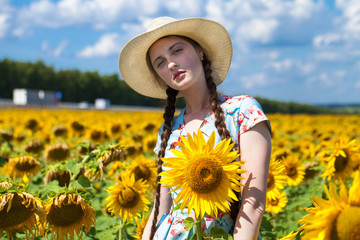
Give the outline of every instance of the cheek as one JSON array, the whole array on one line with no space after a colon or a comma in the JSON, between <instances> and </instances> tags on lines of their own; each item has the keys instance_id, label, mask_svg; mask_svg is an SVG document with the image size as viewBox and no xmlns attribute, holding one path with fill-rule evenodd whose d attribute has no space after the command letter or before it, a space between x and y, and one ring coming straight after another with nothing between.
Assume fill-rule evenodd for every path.
<instances>
[{"instance_id":1,"label":"cheek","mask_svg":"<svg viewBox=\"0 0 360 240\"><path fill-rule=\"evenodd\" d=\"M169 76L170 78L171 76L168 70L167 69L164 69L157 71L157 73L161 79L165 81L165 82L169 80Z\"/></svg>"}]
</instances>

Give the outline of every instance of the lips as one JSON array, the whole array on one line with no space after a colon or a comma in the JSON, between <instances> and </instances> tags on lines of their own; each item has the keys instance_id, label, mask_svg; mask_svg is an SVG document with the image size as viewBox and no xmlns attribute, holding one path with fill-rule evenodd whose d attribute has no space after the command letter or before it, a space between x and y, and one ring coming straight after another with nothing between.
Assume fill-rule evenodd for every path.
<instances>
[{"instance_id":1,"label":"lips","mask_svg":"<svg viewBox=\"0 0 360 240\"><path fill-rule=\"evenodd\" d=\"M185 75L185 71L178 71L174 74L173 75L173 80L176 81L181 78Z\"/></svg>"}]
</instances>

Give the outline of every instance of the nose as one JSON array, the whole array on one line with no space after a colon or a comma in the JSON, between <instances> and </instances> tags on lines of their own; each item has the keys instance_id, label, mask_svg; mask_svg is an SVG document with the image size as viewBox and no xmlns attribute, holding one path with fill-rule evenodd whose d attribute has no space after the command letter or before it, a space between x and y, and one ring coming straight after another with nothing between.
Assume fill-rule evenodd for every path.
<instances>
[{"instance_id":1,"label":"nose","mask_svg":"<svg viewBox=\"0 0 360 240\"><path fill-rule=\"evenodd\" d=\"M171 70L173 70L177 68L178 66L174 61L170 60L168 64L168 68Z\"/></svg>"}]
</instances>

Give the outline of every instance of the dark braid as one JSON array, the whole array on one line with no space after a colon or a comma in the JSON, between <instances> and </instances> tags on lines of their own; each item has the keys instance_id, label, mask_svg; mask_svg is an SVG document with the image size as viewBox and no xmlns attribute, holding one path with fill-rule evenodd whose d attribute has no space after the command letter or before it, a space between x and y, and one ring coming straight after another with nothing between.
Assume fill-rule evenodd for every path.
<instances>
[{"instance_id":1,"label":"dark braid","mask_svg":"<svg viewBox=\"0 0 360 240\"><path fill-rule=\"evenodd\" d=\"M165 156L165 152L167 145L167 143L171 133L171 123L173 119L175 111L175 106L176 98L178 91L168 87L166 91L167 95L167 101L164 114L163 113L164 122L163 131L161 137L161 144L160 149L158 155L158 160L157 179L156 181L157 183L155 195L154 212L150 235L150 240L152 239L155 233L156 229L157 218L159 213L160 197L160 190L161 184L159 183L160 179L159 175L162 171L162 164L164 162L160 159Z\"/></svg>"},{"instance_id":2,"label":"dark braid","mask_svg":"<svg viewBox=\"0 0 360 240\"><path fill-rule=\"evenodd\" d=\"M205 75L207 86L209 90L210 94L210 99L211 109L215 116L215 126L222 140L225 139L231 138L230 134L226 127L224 113L220 105L220 103L218 97L217 87L215 83L211 74L212 74L211 64L210 60L207 59L205 55L204 54L203 63L203 64ZM230 206L230 214L235 224L235 222L239 211L238 207L240 203L238 202L240 201L234 201ZM235 192L238 198L240 193L236 192Z\"/></svg>"}]
</instances>

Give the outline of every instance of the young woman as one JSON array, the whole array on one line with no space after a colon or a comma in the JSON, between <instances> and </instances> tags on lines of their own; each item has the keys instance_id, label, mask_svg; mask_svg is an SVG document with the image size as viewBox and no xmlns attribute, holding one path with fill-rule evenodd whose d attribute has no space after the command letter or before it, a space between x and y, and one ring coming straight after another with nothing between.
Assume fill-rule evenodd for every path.
<instances>
[{"instance_id":1,"label":"young woman","mask_svg":"<svg viewBox=\"0 0 360 240\"><path fill-rule=\"evenodd\" d=\"M209 231L214 226L222 228L229 233L233 235L234 239L259 239L259 229L265 208L267 179L271 145L270 128L269 121L258 102L251 97L246 95L231 97L220 95L217 91L217 87L225 78L230 66L232 55L232 44L228 33L223 26L216 22L200 18L193 18L178 20L167 17L161 17L153 20L145 33L139 35L128 42L122 50L119 60L119 66L122 76L129 86L139 93L150 97L167 99L164 116L164 122L159 132L158 141L155 151L158 155L158 174L163 170L161 158L173 156L170 149L178 149L177 143L180 137L200 130L206 137L216 131L216 145L224 138L231 138L237 150L241 152L241 160L247 161L242 168L246 170L243 182L244 186L241 192L241 204L232 204L230 213L222 213L215 217L204 217L205 230ZM172 210L172 201L179 191L170 193L168 188L158 184L156 191L153 208L150 217L143 234L143 239L183 239L192 237L193 230L187 231L183 224L183 219L194 214L186 211ZM177 116L174 116L176 97L183 96L186 101L186 105Z\"/></svg>"}]
</instances>

